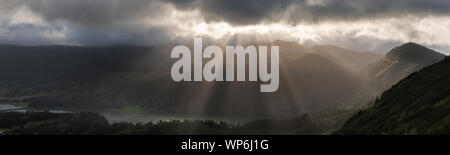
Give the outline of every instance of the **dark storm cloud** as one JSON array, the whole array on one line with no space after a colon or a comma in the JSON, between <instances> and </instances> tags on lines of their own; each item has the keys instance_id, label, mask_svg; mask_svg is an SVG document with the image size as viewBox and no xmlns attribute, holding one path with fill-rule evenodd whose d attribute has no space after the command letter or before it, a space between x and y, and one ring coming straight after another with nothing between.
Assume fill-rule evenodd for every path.
<instances>
[{"instance_id":1,"label":"dark storm cloud","mask_svg":"<svg viewBox=\"0 0 450 155\"><path fill-rule=\"evenodd\" d=\"M178 10L199 10L206 21L224 21L234 25L239 25L256 24L262 22L277 22L281 20L287 20L292 23L303 22L310 22L350 20L398 17L409 15L415 16L438 15L450 15L450 0L2 0L0 7L4 12L20 6L25 6L49 21L56 20L65 20L78 23L97 26L102 25L108 25L120 22L131 21L145 17L160 16L164 16L170 13L171 11L166 4L173 4Z\"/></svg>"},{"instance_id":2,"label":"dark storm cloud","mask_svg":"<svg viewBox=\"0 0 450 155\"><path fill-rule=\"evenodd\" d=\"M428 15L450 15L450 1L446 0L169 0L179 9L196 9L200 10L207 21L223 21L237 25L256 24L262 22L275 22L288 19L290 23L305 22L311 22L349 20L399 17L408 15L422 17Z\"/></svg>"},{"instance_id":3,"label":"dark storm cloud","mask_svg":"<svg viewBox=\"0 0 450 155\"><path fill-rule=\"evenodd\" d=\"M197 9L201 11L206 21L225 21L231 24L243 25L259 23L261 21L274 15L282 13L290 5L294 4L295 0L280 0L282 1L274 0L168 0L175 5L177 9L181 9L185 10L188 9L192 10Z\"/></svg>"},{"instance_id":4,"label":"dark storm cloud","mask_svg":"<svg viewBox=\"0 0 450 155\"><path fill-rule=\"evenodd\" d=\"M24 40L38 45L40 41L48 40L44 43L58 43L58 39L64 39L63 43L70 43L86 45L109 44L154 44L171 41L174 33L179 33L179 26L185 24L192 18L199 18L198 21L215 22L224 22L239 26L286 21L293 24L344 21L366 20L390 18L400 18L408 16L416 17L437 16L450 16L450 0L0 0L0 44L10 42L20 44ZM22 9L27 10L42 19L44 23L13 23L12 15ZM182 11L198 11L200 15L184 18L170 19L171 23L159 23L164 19L171 18L175 10ZM426 32L409 28L401 28L393 27L392 29L408 30L407 34L409 38L415 38L419 39L429 37ZM64 31L65 36L53 39L53 33ZM405 27L411 23L404 23Z\"/></svg>"},{"instance_id":5,"label":"dark storm cloud","mask_svg":"<svg viewBox=\"0 0 450 155\"><path fill-rule=\"evenodd\" d=\"M123 44L155 44L169 40L170 33L168 29L174 28L170 25L165 27L147 25L146 19L153 18L151 19L163 18L170 10L166 8L168 5L156 0L0 0L0 20L3 24L0 29L8 30L0 34L0 39L3 43L26 44L38 44L39 41L43 44L53 44L58 41L48 41L48 36L43 36L41 32L51 33L55 27L67 27L66 34L62 42L67 43L85 45L100 45ZM13 14L23 10L28 10L35 16L43 19L45 23L25 23L30 26L25 28L22 23L14 23ZM12 30L8 27L20 27ZM22 33L24 32L35 32L33 33ZM22 40L28 40L23 43Z\"/></svg>"},{"instance_id":6,"label":"dark storm cloud","mask_svg":"<svg viewBox=\"0 0 450 155\"><path fill-rule=\"evenodd\" d=\"M377 19L382 18L394 18L408 16L424 17L428 15L437 16L446 16L450 15L450 1L446 0L324 0L324 5L300 5L289 17L294 21L309 21L316 22L326 20L338 21L343 20Z\"/></svg>"},{"instance_id":7,"label":"dark storm cloud","mask_svg":"<svg viewBox=\"0 0 450 155\"><path fill-rule=\"evenodd\" d=\"M165 8L158 6L157 1L151 0L23 0L22 4L38 15L49 21L62 20L87 25L97 26L112 25L117 24L115 23L131 22L147 17L155 16L159 14L164 14Z\"/></svg>"}]
</instances>

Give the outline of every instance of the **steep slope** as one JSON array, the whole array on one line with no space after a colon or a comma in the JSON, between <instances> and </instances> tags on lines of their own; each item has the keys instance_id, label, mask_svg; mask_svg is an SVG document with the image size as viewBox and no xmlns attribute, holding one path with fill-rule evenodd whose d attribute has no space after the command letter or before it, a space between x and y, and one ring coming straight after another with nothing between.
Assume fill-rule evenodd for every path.
<instances>
[{"instance_id":1,"label":"steep slope","mask_svg":"<svg viewBox=\"0 0 450 155\"><path fill-rule=\"evenodd\" d=\"M91 61L99 57L104 51L95 48L67 46L24 46L4 45L0 45L0 72L1 70L0 82L14 82L23 83L40 82L50 80L62 75L67 72L73 71L87 64Z\"/></svg>"},{"instance_id":2,"label":"steep slope","mask_svg":"<svg viewBox=\"0 0 450 155\"><path fill-rule=\"evenodd\" d=\"M393 49L386 55L384 59L376 63L372 66L369 66L368 70L370 77L376 83L371 86L377 86L376 90L381 92L387 89L394 84L405 77L414 72L424 67L438 62L444 59L445 55L439 53L420 45L413 43L407 43Z\"/></svg>"},{"instance_id":3,"label":"steep slope","mask_svg":"<svg viewBox=\"0 0 450 155\"><path fill-rule=\"evenodd\" d=\"M372 64L367 65L360 73L368 82L365 86L360 89L359 93L347 102L348 103L355 106L362 106L366 105L371 102L384 91L390 88L394 84L413 73L419 70L424 67L431 65L440 61L444 59L445 55L439 53L420 45L413 43L407 43L397 47L393 48L384 58Z\"/></svg>"},{"instance_id":4,"label":"steep slope","mask_svg":"<svg viewBox=\"0 0 450 155\"><path fill-rule=\"evenodd\" d=\"M441 62L423 69L413 74L401 81L385 92L375 103L371 108L361 111L351 118L345 124L336 134L450 134L450 58L447 58Z\"/></svg>"}]
</instances>

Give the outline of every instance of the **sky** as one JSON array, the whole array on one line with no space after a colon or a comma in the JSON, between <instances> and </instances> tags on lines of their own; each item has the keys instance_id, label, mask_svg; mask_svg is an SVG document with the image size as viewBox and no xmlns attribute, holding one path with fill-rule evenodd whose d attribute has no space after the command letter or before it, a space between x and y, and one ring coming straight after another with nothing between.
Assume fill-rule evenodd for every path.
<instances>
[{"instance_id":1,"label":"sky","mask_svg":"<svg viewBox=\"0 0 450 155\"><path fill-rule=\"evenodd\" d=\"M292 41L307 45L334 45L353 50L385 53L392 48L406 42L414 42L424 45L442 53L450 54L450 0L445 0L0 0L0 44L37 45L70 45L93 46L128 45L157 45L166 44L179 40L201 37L224 41L237 40L271 41L276 40Z\"/></svg>"}]
</instances>

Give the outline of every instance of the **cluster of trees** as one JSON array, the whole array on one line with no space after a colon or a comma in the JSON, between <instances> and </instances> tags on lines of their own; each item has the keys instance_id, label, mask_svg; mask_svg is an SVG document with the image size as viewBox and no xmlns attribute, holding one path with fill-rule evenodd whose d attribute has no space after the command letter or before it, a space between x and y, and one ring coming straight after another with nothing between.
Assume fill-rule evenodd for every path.
<instances>
[{"instance_id":1,"label":"cluster of trees","mask_svg":"<svg viewBox=\"0 0 450 155\"><path fill-rule=\"evenodd\" d=\"M8 129L6 134L21 135L65 135L94 134L119 135L123 134L130 135L176 135L215 134L239 134L243 135L252 134L319 134L323 132L311 119L307 114L290 119L278 120L257 120L242 124L237 124L222 122L203 120L184 120L162 121L144 124L140 123L135 124L129 123L118 123L110 124L101 114L87 112L75 113L65 113L33 112L22 113L14 112L9 112L7 113L0 113L0 128Z\"/></svg>"},{"instance_id":2,"label":"cluster of trees","mask_svg":"<svg viewBox=\"0 0 450 155\"><path fill-rule=\"evenodd\" d=\"M81 113L62 113L40 112L28 112L24 113L16 112L7 112L5 113L0 113L0 128L7 129L6 134L22 134L26 135L41 134L99 134L103 133L106 128L107 130L109 125L107 120L102 116L98 114L85 112Z\"/></svg>"}]
</instances>

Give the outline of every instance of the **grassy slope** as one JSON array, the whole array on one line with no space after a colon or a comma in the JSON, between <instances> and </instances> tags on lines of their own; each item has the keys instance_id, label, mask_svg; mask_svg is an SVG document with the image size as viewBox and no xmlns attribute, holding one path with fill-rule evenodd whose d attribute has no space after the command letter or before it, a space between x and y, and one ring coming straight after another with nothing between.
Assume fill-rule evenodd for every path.
<instances>
[{"instance_id":1,"label":"grassy slope","mask_svg":"<svg viewBox=\"0 0 450 155\"><path fill-rule=\"evenodd\" d=\"M335 133L338 134L450 134L450 58L446 58L444 61L425 68L411 75L398 83L388 90L376 101L374 106L366 110L359 112L347 121L343 127Z\"/></svg>"},{"instance_id":2,"label":"grassy slope","mask_svg":"<svg viewBox=\"0 0 450 155\"><path fill-rule=\"evenodd\" d=\"M314 123L323 131L321 134L328 135L342 127L346 120L347 120L357 112L356 110L352 109L333 109L335 110L331 110L314 114L310 115L313 122Z\"/></svg>"}]
</instances>

